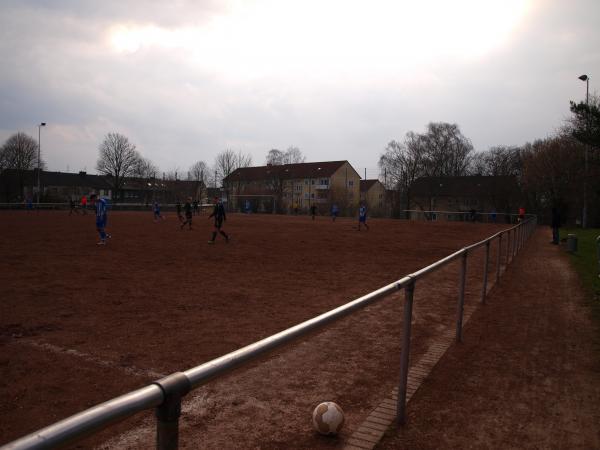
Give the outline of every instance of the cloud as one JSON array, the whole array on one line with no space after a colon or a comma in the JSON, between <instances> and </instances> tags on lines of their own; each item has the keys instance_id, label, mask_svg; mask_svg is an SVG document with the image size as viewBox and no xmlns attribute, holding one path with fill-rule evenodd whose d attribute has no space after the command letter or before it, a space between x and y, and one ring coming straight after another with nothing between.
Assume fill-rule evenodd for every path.
<instances>
[{"instance_id":1,"label":"cloud","mask_svg":"<svg viewBox=\"0 0 600 450\"><path fill-rule=\"evenodd\" d=\"M551 133L568 113L568 100L581 97L582 87L576 76L589 72L593 84L600 70L599 37L594 18L599 16L600 4L591 0L483 2L472 1L438 2L375 1L367 7L364 2L292 2L260 0L219 2L25 1L8 0L0 6L0 54L5 63L0 74L0 140L19 130L37 134L36 124L45 120L49 125L42 131L50 168L93 167L98 146L106 132L125 133L144 155L166 170L175 167L185 168L200 158L210 163L219 151L229 148L253 153L255 162L262 162L269 149L297 145L311 159L349 159L360 167L375 167L380 152L391 139L401 139L408 130L422 131L430 120L457 123L479 151L498 144L519 144Z\"/></svg>"}]
</instances>

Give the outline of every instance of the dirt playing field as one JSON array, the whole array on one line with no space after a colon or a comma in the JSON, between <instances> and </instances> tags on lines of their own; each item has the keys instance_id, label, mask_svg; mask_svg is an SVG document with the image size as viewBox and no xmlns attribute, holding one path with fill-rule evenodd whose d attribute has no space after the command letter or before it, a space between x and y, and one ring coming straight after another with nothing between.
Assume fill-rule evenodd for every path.
<instances>
[{"instance_id":1,"label":"dirt playing field","mask_svg":"<svg viewBox=\"0 0 600 450\"><path fill-rule=\"evenodd\" d=\"M394 281L506 226L498 225L370 220L370 231L357 231L354 220L287 216L231 215L225 225L232 238L227 245L220 237L214 246L207 245L212 223L206 215L194 218L194 230L180 230L174 214L155 224L150 213L114 212L109 215L110 243L99 248L92 215L83 216L57 211L36 213L2 211L0 215L0 400L0 445L175 371L185 370L306 320ZM181 448L342 448L346 437L397 383L399 370L403 294L398 293L325 329L315 333L188 394L183 406L180 441ZM455 327L458 268L455 262L416 286L411 357L416 358L438 334ZM151 448L154 439L152 410L107 429L77 446L81 448ZM311 429L311 409L324 400L337 401L345 411L346 424L339 438L322 438ZM478 303L481 290L482 250L469 257L466 305ZM490 273L495 275L496 247L492 246Z\"/></svg>"}]
</instances>

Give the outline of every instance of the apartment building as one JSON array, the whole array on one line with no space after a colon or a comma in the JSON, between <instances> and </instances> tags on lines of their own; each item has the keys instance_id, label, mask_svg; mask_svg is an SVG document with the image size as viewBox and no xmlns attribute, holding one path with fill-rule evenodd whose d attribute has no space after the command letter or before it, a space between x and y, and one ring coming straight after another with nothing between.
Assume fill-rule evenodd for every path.
<instances>
[{"instance_id":1,"label":"apartment building","mask_svg":"<svg viewBox=\"0 0 600 450\"><path fill-rule=\"evenodd\" d=\"M315 205L319 214L329 214L333 204L337 204L341 213L347 215L355 214L360 200L360 176L348 161L317 162L238 168L223 180L230 210L262 212L293 213L307 213L311 206Z\"/></svg>"},{"instance_id":2,"label":"apartment building","mask_svg":"<svg viewBox=\"0 0 600 450\"><path fill-rule=\"evenodd\" d=\"M386 216L388 215L386 201L386 190L383 184L378 179L372 179L368 180L360 180L360 202L366 205L369 216L379 217Z\"/></svg>"}]
</instances>

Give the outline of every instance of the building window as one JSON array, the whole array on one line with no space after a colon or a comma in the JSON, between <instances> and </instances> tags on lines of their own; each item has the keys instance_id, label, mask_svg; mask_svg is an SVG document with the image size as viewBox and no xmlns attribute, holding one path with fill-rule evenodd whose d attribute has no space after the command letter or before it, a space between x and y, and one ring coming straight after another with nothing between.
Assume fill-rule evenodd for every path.
<instances>
[{"instance_id":1,"label":"building window","mask_svg":"<svg viewBox=\"0 0 600 450\"><path fill-rule=\"evenodd\" d=\"M307 179L305 179L304 182L305 185L308 185L309 184L309 180Z\"/></svg>"},{"instance_id":2,"label":"building window","mask_svg":"<svg viewBox=\"0 0 600 450\"><path fill-rule=\"evenodd\" d=\"M329 184L329 179L325 178L326 179L320 179L320 185L324 186L328 186Z\"/></svg>"},{"instance_id":3,"label":"building window","mask_svg":"<svg viewBox=\"0 0 600 450\"><path fill-rule=\"evenodd\" d=\"M304 196L305 199L309 199L309 194L307 193L305 193Z\"/></svg>"},{"instance_id":4,"label":"building window","mask_svg":"<svg viewBox=\"0 0 600 450\"><path fill-rule=\"evenodd\" d=\"M315 180L313 179L311 179L311 185L314 185L315 184Z\"/></svg>"},{"instance_id":5,"label":"building window","mask_svg":"<svg viewBox=\"0 0 600 450\"><path fill-rule=\"evenodd\" d=\"M311 193L310 195L313 200L314 198L314 193Z\"/></svg>"},{"instance_id":6,"label":"building window","mask_svg":"<svg viewBox=\"0 0 600 450\"><path fill-rule=\"evenodd\" d=\"M348 181L348 186L351 187L355 184L354 183L353 180L349 180L351 181Z\"/></svg>"}]
</instances>

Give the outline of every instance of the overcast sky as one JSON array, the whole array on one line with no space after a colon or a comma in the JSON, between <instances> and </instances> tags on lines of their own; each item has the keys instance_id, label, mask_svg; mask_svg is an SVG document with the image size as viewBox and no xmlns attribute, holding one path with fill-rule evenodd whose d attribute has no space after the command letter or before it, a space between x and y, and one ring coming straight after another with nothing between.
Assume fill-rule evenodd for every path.
<instances>
[{"instance_id":1,"label":"overcast sky","mask_svg":"<svg viewBox=\"0 0 600 450\"><path fill-rule=\"evenodd\" d=\"M479 152L495 145L517 145L553 134L569 115L569 101L585 98L585 83L577 79L583 73L590 75L590 93L600 91L600 0L387 0L383 1L325 0L178 0L174 1L72 0L0 0L0 144L18 130L37 138L40 121L49 124L41 130L41 150L50 170L95 172L98 147L107 132L119 132L127 136L143 155L165 170L185 171L199 159L211 165L216 154L228 148L252 154L255 165L263 164L268 150L298 146L309 161L348 159L362 176L366 166L368 178L377 176L377 161L389 140L401 140L408 131L422 132L430 121L457 123Z\"/></svg>"}]
</instances>

